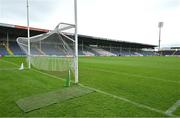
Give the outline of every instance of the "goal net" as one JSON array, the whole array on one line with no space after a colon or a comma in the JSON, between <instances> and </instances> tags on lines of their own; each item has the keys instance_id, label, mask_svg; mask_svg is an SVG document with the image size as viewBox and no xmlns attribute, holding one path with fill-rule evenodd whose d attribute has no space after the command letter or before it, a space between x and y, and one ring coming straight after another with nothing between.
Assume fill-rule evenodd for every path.
<instances>
[{"instance_id":1,"label":"goal net","mask_svg":"<svg viewBox=\"0 0 180 118\"><path fill-rule=\"evenodd\" d=\"M63 23L59 23L54 30L50 31L46 33L30 37L29 39L30 41L30 55L28 56L30 60L32 67L40 70L49 71L61 71L63 72L71 70L71 72L74 72L74 65L75 51L74 46L75 48L75 41L73 37L74 37L75 27L73 24ZM18 39L17 37L17 42L23 51L28 55L28 38L20 37Z\"/></svg>"}]
</instances>

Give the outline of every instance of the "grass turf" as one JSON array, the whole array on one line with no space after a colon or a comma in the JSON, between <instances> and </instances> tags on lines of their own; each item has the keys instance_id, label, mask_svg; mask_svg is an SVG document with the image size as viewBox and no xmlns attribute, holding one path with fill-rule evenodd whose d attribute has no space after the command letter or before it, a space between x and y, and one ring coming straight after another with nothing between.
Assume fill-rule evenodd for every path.
<instances>
[{"instance_id":1,"label":"grass turf","mask_svg":"<svg viewBox=\"0 0 180 118\"><path fill-rule=\"evenodd\" d=\"M79 75L80 83L87 86L121 97L125 98L134 102L154 108L165 112L169 108L178 100L180 99L180 73L180 58L176 57L81 57L79 60ZM8 68L19 68L11 63L15 63L19 66L21 62L25 62L25 58L6 58L4 57L0 59L0 94L0 116L69 116L80 116L84 117L93 116L109 116L113 117L122 116L150 116L166 116L165 114L156 112L151 110L140 107L122 100L120 100L104 94L96 92L79 98L72 99L68 101L43 108L42 109L27 113L23 113L17 106L15 103L18 99L32 95L50 91L58 89L63 88L64 81L46 75L32 70L26 70L20 71L16 70L8 70ZM49 73L62 78L65 76L63 74L55 73ZM179 116L180 112L178 107L174 114Z\"/></svg>"}]
</instances>

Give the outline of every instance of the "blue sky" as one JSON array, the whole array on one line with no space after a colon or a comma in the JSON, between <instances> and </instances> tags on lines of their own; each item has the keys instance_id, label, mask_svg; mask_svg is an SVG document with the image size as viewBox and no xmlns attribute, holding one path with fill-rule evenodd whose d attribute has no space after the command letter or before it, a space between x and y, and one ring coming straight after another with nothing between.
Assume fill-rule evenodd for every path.
<instances>
[{"instance_id":1,"label":"blue sky","mask_svg":"<svg viewBox=\"0 0 180 118\"><path fill-rule=\"evenodd\" d=\"M180 0L78 0L78 30L80 34L102 37L120 40L136 42L152 44L158 44L158 21L164 21L164 26L162 30L162 43L164 46L171 45L176 45L180 46ZM42 28L52 29L60 22L65 22L74 23L73 4L73 0L29 0L30 6L30 26ZM15 24L22 25L26 25L26 0L0 0L0 22L5 23Z\"/></svg>"}]
</instances>

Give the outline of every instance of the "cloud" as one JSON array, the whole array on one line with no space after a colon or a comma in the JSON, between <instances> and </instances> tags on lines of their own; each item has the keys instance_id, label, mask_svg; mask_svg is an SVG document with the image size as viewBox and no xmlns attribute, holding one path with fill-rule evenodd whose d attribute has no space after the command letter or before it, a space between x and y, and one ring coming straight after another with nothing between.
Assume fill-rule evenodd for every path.
<instances>
[{"instance_id":1,"label":"cloud","mask_svg":"<svg viewBox=\"0 0 180 118\"><path fill-rule=\"evenodd\" d=\"M166 10L176 9L176 8L180 7L180 0L160 0L159 5L161 9Z\"/></svg>"},{"instance_id":2,"label":"cloud","mask_svg":"<svg viewBox=\"0 0 180 118\"><path fill-rule=\"evenodd\" d=\"M157 25L159 21L164 21L164 26L162 30L162 44L176 43L180 43L180 9L180 0L78 0L78 23L79 33L82 34L90 35L121 40L138 42L145 43L154 44L158 44L158 29ZM39 27L43 28L52 29L60 22L67 22L74 23L74 11L73 0L29 0L30 6L30 25L35 27ZM26 0L0 0L0 21L2 22L22 25L26 25Z\"/></svg>"}]
</instances>

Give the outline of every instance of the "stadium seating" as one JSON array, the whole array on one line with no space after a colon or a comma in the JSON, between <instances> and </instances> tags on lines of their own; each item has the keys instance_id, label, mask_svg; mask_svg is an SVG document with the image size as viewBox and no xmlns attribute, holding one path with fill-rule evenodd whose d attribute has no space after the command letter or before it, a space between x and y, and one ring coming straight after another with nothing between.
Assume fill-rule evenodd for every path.
<instances>
[{"instance_id":1,"label":"stadium seating","mask_svg":"<svg viewBox=\"0 0 180 118\"><path fill-rule=\"evenodd\" d=\"M95 54L91 52L87 51L83 51L83 54L87 56L95 56Z\"/></svg>"},{"instance_id":2,"label":"stadium seating","mask_svg":"<svg viewBox=\"0 0 180 118\"><path fill-rule=\"evenodd\" d=\"M180 55L180 50L179 51L175 51L177 52L173 55Z\"/></svg>"},{"instance_id":3,"label":"stadium seating","mask_svg":"<svg viewBox=\"0 0 180 118\"><path fill-rule=\"evenodd\" d=\"M0 54L3 55L8 55L8 53L5 47L6 46L0 45Z\"/></svg>"},{"instance_id":4,"label":"stadium seating","mask_svg":"<svg viewBox=\"0 0 180 118\"><path fill-rule=\"evenodd\" d=\"M16 42L14 43L10 43L10 49L13 51L14 55L25 55L25 54L20 48Z\"/></svg>"},{"instance_id":5,"label":"stadium seating","mask_svg":"<svg viewBox=\"0 0 180 118\"><path fill-rule=\"evenodd\" d=\"M95 52L101 56L116 56L116 55L110 52L98 47L92 47L91 49Z\"/></svg>"},{"instance_id":6,"label":"stadium seating","mask_svg":"<svg viewBox=\"0 0 180 118\"><path fill-rule=\"evenodd\" d=\"M79 45L79 50L78 52L80 56L152 56L156 55L155 53L151 51L133 50L126 49L122 48L123 49L117 48L112 48L110 49L109 47L103 48L105 47L93 47L86 45L83 46L83 50L81 45ZM41 50L38 45L37 45L33 47L36 47L31 49L31 53L38 55L42 55L46 54L51 55L62 55L66 52L63 52L63 47L56 46L55 44L49 45L49 44L41 47ZM21 49L16 42L10 42L9 45L11 50L13 51L14 55L25 55L25 54ZM6 46L0 45L0 54L3 55L8 55L8 53L5 47ZM174 55L180 55L180 51L175 52L173 51L167 51L162 53L164 54L162 55L172 55L174 52Z\"/></svg>"},{"instance_id":7,"label":"stadium seating","mask_svg":"<svg viewBox=\"0 0 180 118\"><path fill-rule=\"evenodd\" d=\"M155 56L155 53L151 51L141 51L141 54L144 56Z\"/></svg>"},{"instance_id":8,"label":"stadium seating","mask_svg":"<svg viewBox=\"0 0 180 118\"><path fill-rule=\"evenodd\" d=\"M56 44L50 44L46 45L43 45L40 50L37 46L36 48L37 49L36 52L37 52L38 49L39 54L42 55L46 55L44 54L49 55L64 55L64 53L65 53L63 48L55 45Z\"/></svg>"},{"instance_id":9,"label":"stadium seating","mask_svg":"<svg viewBox=\"0 0 180 118\"><path fill-rule=\"evenodd\" d=\"M161 55L166 55L164 56L168 55L172 55L176 52L172 50L166 50L161 52L160 51Z\"/></svg>"}]
</instances>

